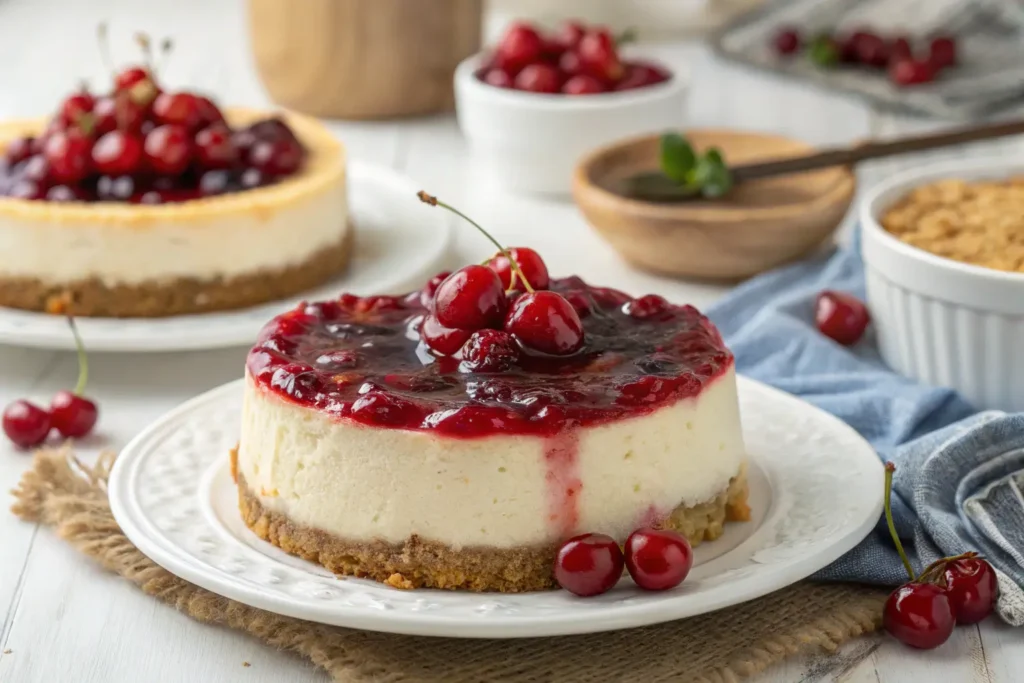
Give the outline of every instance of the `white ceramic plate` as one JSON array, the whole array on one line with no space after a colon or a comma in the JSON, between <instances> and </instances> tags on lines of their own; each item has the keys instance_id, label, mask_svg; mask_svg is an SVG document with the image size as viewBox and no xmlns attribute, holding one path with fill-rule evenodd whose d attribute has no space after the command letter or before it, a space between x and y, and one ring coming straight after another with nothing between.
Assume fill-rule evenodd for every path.
<instances>
[{"instance_id":1,"label":"white ceramic plate","mask_svg":"<svg viewBox=\"0 0 1024 683\"><path fill-rule=\"evenodd\" d=\"M355 226L355 248L349 268L342 276L296 297L239 310L162 318L78 318L78 326L88 351L148 352L194 350L247 345L252 343L261 327L276 314L293 306L299 301L331 298L344 291L365 295L399 293L417 288L440 268L451 246L454 225L446 212L422 204L415 196L419 188L413 181L387 168L352 163L349 168L349 190L351 218ZM0 343L50 349L73 349L75 344L63 317L0 307Z\"/></svg>"},{"instance_id":2,"label":"white ceramic plate","mask_svg":"<svg viewBox=\"0 0 1024 683\"><path fill-rule=\"evenodd\" d=\"M791 396L751 380L739 378L745 437L751 460L752 522L729 525L723 538L697 548L695 567L681 587L662 593L641 592L626 578L610 592L594 598L577 598L564 591L515 594L451 592L428 590L401 591L365 579L337 578L320 567L288 555L255 537L239 519L236 490L230 477L228 451L237 443L243 390L240 379L187 402L146 429L123 450L109 480L109 497L116 522L143 553L174 574L219 594L265 610L321 623L404 634L496 638L573 634L633 627L696 615L756 598L795 582L830 563L858 543L880 519L883 494L883 467L870 446L843 422Z\"/></svg>"}]
</instances>

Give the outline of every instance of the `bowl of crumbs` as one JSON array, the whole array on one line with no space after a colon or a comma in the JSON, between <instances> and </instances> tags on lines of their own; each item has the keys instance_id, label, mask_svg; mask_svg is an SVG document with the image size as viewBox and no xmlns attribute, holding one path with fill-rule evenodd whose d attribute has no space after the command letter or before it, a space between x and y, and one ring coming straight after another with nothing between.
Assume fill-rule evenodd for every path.
<instances>
[{"instance_id":1,"label":"bowl of crumbs","mask_svg":"<svg viewBox=\"0 0 1024 683\"><path fill-rule=\"evenodd\" d=\"M1015 164L1004 158L930 165L895 176L872 190L861 204L862 248L865 263L868 301L877 332L881 356L890 367L905 375L930 384L955 388L978 408L1024 411L1024 160Z\"/></svg>"}]
</instances>

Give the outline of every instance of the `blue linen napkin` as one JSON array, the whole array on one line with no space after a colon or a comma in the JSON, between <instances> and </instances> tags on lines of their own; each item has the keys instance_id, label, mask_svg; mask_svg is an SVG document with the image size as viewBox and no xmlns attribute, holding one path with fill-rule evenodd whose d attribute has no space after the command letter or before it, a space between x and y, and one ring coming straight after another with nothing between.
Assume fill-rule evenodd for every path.
<instances>
[{"instance_id":1,"label":"blue linen napkin","mask_svg":"<svg viewBox=\"0 0 1024 683\"><path fill-rule=\"evenodd\" d=\"M895 373L883 364L870 331L855 347L844 347L819 334L813 323L815 296L824 289L841 290L864 299L864 266L856 246L759 276L742 285L707 311L735 355L738 372L793 394L843 419L871 443L882 459L895 462L893 510L897 528L917 571L936 559L975 549L996 567L1000 591L997 613L1010 625L1024 625L1024 416L994 411L979 413L951 389L925 386ZM812 578L895 586L908 580L883 518L865 541Z\"/></svg>"}]
</instances>

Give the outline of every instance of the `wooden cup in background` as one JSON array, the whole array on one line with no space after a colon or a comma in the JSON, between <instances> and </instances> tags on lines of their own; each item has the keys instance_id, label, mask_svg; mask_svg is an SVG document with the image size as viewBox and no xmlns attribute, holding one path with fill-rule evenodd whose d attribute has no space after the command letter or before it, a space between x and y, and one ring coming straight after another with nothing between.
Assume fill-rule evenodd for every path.
<instances>
[{"instance_id":1,"label":"wooden cup in background","mask_svg":"<svg viewBox=\"0 0 1024 683\"><path fill-rule=\"evenodd\" d=\"M373 119L427 114L453 108L452 80L457 63L480 49L483 0L253 0L249 0L250 34L258 72L271 98L280 105L312 115L351 119Z\"/></svg>"}]
</instances>

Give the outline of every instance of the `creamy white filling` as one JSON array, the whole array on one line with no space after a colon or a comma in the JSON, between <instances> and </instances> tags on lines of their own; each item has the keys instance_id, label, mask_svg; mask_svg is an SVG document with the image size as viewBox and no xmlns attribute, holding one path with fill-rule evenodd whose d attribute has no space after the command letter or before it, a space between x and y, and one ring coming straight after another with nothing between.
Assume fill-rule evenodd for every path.
<instances>
[{"instance_id":1,"label":"creamy white filling","mask_svg":"<svg viewBox=\"0 0 1024 683\"><path fill-rule=\"evenodd\" d=\"M295 523L317 528L349 540L380 539L397 544L413 535L454 546L512 547L556 541L564 532L552 518L552 487L548 476L560 477L567 470L553 467L545 455L548 439L522 435L502 435L473 439L444 438L429 432L367 427L295 405L259 388L249 378L246 383L238 465L239 472L266 508L284 514ZM643 520L666 515L680 504L692 505L708 501L724 490L744 460L735 378L731 370L696 397L679 401L649 414L580 430L576 472L583 484L578 494L578 532L604 532L622 540Z\"/></svg>"}]
</instances>

